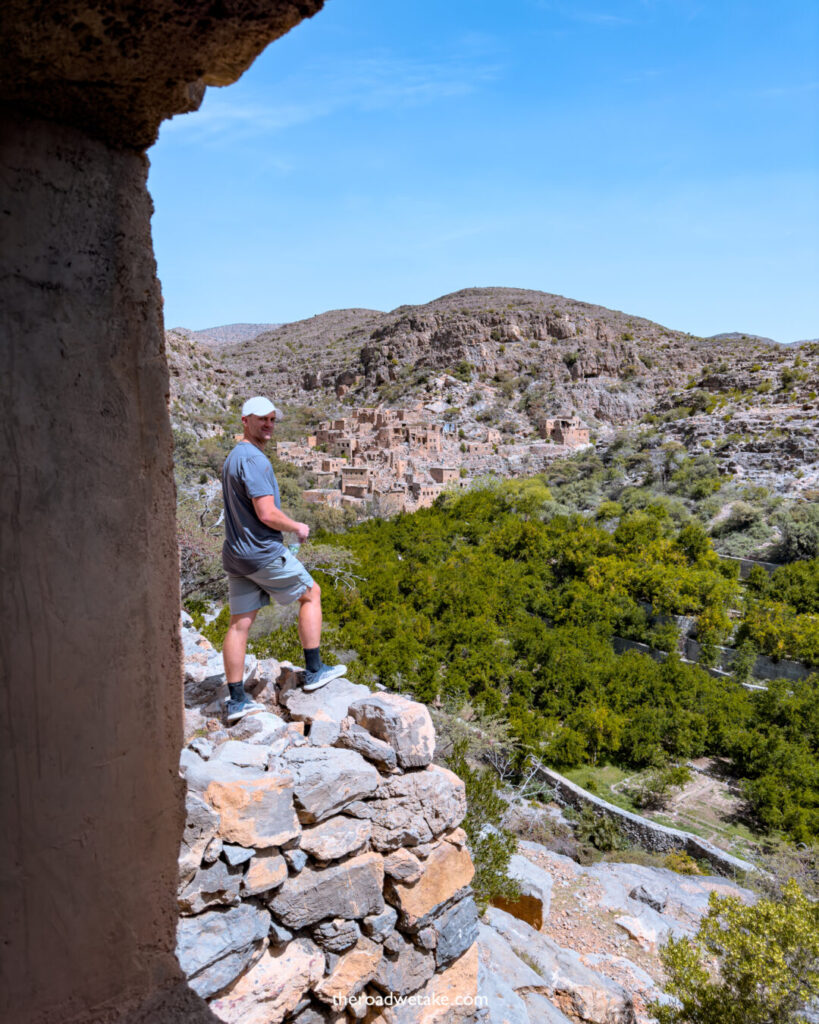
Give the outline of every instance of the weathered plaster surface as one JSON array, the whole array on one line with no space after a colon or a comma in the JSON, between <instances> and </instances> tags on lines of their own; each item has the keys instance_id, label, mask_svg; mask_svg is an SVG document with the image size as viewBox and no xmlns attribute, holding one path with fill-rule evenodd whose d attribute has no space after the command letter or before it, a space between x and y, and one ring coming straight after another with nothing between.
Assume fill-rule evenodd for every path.
<instances>
[{"instance_id":1,"label":"weathered plaster surface","mask_svg":"<svg viewBox=\"0 0 819 1024\"><path fill-rule=\"evenodd\" d=\"M177 629L179 598L170 430L159 288L152 250L144 148L154 140L162 118L198 105L205 84L225 84L239 76L265 44L320 7L322 0L259 0L48 3L11 0L0 7L0 195L0 408L2 444L0 502L0 679L4 710L0 719L0 877L3 912L0 928L0 1016L17 1024L212 1021L202 1002L184 986L174 954L176 855L184 820L177 766L181 737L181 675Z\"/></svg>"}]
</instances>

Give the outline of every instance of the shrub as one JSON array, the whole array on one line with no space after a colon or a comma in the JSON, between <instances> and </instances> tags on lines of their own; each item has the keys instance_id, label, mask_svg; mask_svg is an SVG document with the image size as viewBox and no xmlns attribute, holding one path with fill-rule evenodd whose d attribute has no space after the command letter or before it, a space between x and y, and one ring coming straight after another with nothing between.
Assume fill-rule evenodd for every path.
<instances>
[{"instance_id":1,"label":"shrub","mask_svg":"<svg viewBox=\"0 0 819 1024\"><path fill-rule=\"evenodd\" d=\"M781 900L760 899L754 906L745 906L737 897L709 897L709 908L694 938L671 939L660 954L669 979L666 988L678 1001L671 1005L652 1004L649 1008L661 1024L723 1024L727 1021L740 1021L744 1024L802 1024L808 1020L805 1010L819 997L819 904L812 902L792 880L784 886Z\"/></svg>"},{"instance_id":2,"label":"shrub","mask_svg":"<svg viewBox=\"0 0 819 1024\"><path fill-rule=\"evenodd\" d=\"M475 769L469 764L466 754L468 742L465 738L456 742L446 766L464 781L466 789L467 813L462 824L475 867L475 874L472 885L480 914L496 896L513 902L521 896L519 886L507 873L510 858L517 850L517 839L511 831L498 827L508 806L497 790L497 775L490 769Z\"/></svg>"}]
</instances>

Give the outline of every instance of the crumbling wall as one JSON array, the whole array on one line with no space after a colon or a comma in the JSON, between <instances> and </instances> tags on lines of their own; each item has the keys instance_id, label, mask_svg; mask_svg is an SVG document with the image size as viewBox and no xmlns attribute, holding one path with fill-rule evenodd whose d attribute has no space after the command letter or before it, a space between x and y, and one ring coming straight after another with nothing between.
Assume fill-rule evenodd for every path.
<instances>
[{"instance_id":1,"label":"crumbling wall","mask_svg":"<svg viewBox=\"0 0 819 1024\"><path fill-rule=\"evenodd\" d=\"M193 986L224 1024L320 1024L349 1024L372 1012L384 1024L464 1024L475 1019L477 989L477 912L470 884L474 871L461 822L466 812L464 782L433 761L435 734L427 707L396 694L378 693L339 677L312 694L299 687L301 672L272 661L247 665L255 698L268 708L226 728L221 722L225 687L212 646L190 626L184 629L187 746L180 761L187 785L187 822L180 854L178 957Z\"/></svg>"}]
</instances>

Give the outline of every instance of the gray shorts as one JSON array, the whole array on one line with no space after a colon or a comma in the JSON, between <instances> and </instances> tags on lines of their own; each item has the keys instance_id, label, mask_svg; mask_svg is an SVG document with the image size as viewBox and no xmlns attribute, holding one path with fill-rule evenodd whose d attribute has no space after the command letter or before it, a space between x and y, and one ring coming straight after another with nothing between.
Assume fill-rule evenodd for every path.
<instances>
[{"instance_id":1,"label":"gray shorts","mask_svg":"<svg viewBox=\"0 0 819 1024\"><path fill-rule=\"evenodd\" d=\"M303 565L288 549L283 555L278 557L255 572L244 576L228 576L230 610L232 615L243 614L257 610L269 604L271 596L278 604L286 605L298 600L304 592L314 585L314 581Z\"/></svg>"}]
</instances>

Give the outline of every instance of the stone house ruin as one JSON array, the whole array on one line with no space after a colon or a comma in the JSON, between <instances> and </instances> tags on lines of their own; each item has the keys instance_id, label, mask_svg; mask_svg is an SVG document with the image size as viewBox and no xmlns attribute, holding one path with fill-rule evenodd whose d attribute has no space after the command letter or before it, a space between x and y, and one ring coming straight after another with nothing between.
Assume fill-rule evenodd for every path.
<instances>
[{"instance_id":1,"label":"stone house ruin","mask_svg":"<svg viewBox=\"0 0 819 1024\"><path fill-rule=\"evenodd\" d=\"M541 437L550 439L558 444L574 447L589 444L589 427L576 415L571 415L545 419L538 424L539 432Z\"/></svg>"}]
</instances>

